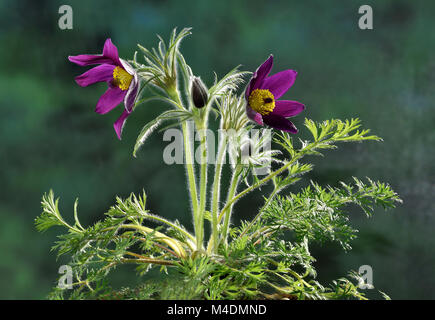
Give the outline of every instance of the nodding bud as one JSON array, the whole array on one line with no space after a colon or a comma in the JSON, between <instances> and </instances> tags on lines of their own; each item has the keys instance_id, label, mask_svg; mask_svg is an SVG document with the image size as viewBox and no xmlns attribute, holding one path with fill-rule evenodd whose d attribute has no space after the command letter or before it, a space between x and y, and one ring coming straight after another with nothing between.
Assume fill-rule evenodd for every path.
<instances>
[{"instance_id":1,"label":"nodding bud","mask_svg":"<svg viewBox=\"0 0 435 320\"><path fill-rule=\"evenodd\" d=\"M192 84L191 93L193 102L195 106L195 107L200 108L204 107L207 103L208 97L208 91L203 83L199 77L193 77L192 80Z\"/></svg>"}]
</instances>

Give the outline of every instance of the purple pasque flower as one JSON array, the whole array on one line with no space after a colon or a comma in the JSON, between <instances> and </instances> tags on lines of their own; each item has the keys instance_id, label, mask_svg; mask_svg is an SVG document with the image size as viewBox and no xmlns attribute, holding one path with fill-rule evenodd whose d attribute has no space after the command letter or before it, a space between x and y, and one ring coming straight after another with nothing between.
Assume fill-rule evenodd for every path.
<instances>
[{"instance_id":1,"label":"purple pasque flower","mask_svg":"<svg viewBox=\"0 0 435 320\"><path fill-rule=\"evenodd\" d=\"M81 66L85 66L99 64L99 65L76 77L75 80L79 86L85 87L98 82L107 82L108 88L106 92L102 95L97 103L95 111L100 114L107 113L124 101L125 109L119 118L115 121L114 126L115 132L120 140L124 123L133 110L139 86L139 80L137 74L130 64L119 58L117 47L112 43L111 39L107 39L104 44L103 53L99 55L86 55L68 56L69 61Z\"/></svg>"},{"instance_id":2,"label":"purple pasque flower","mask_svg":"<svg viewBox=\"0 0 435 320\"><path fill-rule=\"evenodd\" d=\"M246 110L248 118L260 125L266 124L276 129L292 133L299 132L292 122L286 118L298 115L306 108L302 103L296 101L284 100L277 100L286 93L293 84L296 78L297 72L293 70L285 70L277 73L271 76L268 75L272 68L273 62L273 57L271 54L268 59L259 67L253 75L247 87L245 94L247 102Z\"/></svg>"}]
</instances>

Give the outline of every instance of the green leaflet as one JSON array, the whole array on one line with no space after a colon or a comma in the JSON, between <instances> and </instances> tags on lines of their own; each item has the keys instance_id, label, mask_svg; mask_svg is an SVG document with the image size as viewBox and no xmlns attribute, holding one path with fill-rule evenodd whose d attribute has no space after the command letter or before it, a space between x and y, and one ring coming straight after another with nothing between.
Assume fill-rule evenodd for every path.
<instances>
[{"instance_id":1,"label":"green leaflet","mask_svg":"<svg viewBox=\"0 0 435 320\"><path fill-rule=\"evenodd\" d=\"M137 152L142 146L145 142L147 138L151 135L153 131L159 127L164 121L171 120L176 120L180 122L186 121L192 117L192 115L190 112L182 110L170 110L163 113L153 120L147 123L142 129L136 140L133 152L133 156L136 157Z\"/></svg>"}]
</instances>

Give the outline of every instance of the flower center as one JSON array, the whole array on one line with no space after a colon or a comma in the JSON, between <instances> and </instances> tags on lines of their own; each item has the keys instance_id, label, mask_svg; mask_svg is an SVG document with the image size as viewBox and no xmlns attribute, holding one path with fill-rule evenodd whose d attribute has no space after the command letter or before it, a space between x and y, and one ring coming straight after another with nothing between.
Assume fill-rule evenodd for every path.
<instances>
[{"instance_id":1,"label":"flower center","mask_svg":"<svg viewBox=\"0 0 435 320\"><path fill-rule=\"evenodd\" d=\"M265 89L256 89L251 92L251 93L248 99L249 106L254 110L262 115L266 115L273 111L275 107L275 103L274 96L269 90Z\"/></svg>"},{"instance_id":2,"label":"flower center","mask_svg":"<svg viewBox=\"0 0 435 320\"><path fill-rule=\"evenodd\" d=\"M117 86L122 90L127 90L129 87L132 80L133 76L131 75L121 67L117 66L113 71L113 84Z\"/></svg>"}]
</instances>

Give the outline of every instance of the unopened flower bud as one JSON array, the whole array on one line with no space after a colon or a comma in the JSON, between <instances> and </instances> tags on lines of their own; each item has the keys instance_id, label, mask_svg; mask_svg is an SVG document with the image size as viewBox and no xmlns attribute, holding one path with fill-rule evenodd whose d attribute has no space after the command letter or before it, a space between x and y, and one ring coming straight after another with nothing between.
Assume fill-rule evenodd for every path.
<instances>
[{"instance_id":1,"label":"unopened flower bud","mask_svg":"<svg viewBox=\"0 0 435 320\"><path fill-rule=\"evenodd\" d=\"M208 97L208 92L205 86L199 77L193 77L192 82L192 86L191 93L193 102L195 106L195 107L200 108L204 107L207 103Z\"/></svg>"}]
</instances>

